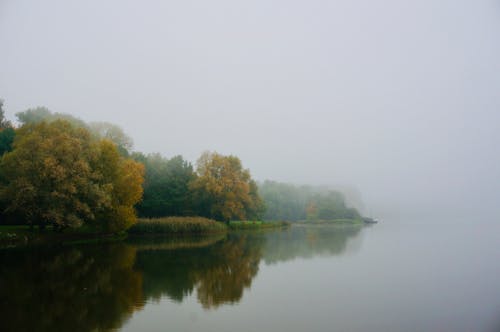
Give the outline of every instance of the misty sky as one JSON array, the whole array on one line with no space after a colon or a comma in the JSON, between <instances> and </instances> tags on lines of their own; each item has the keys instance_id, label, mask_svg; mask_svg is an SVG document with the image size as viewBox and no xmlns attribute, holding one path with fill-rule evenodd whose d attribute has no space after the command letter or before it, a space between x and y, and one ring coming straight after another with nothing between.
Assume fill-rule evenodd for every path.
<instances>
[{"instance_id":1,"label":"misty sky","mask_svg":"<svg viewBox=\"0 0 500 332\"><path fill-rule=\"evenodd\" d=\"M500 0L431 0L409 1L400 0L284 1L268 0L236 1L232 0L194 1L40 1L0 0L0 98L4 99L7 116L13 119L15 112L42 105L56 112L70 113L87 121L109 121L120 125L134 140L136 150L161 153L168 157L179 154L194 162L204 149L238 155L257 180L272 179L286 182L353 186L361 192L366 205L373 211L388 212L444 210L450 212L486 209L499 211L500 187Z\"/></svg>"}]
</instances>

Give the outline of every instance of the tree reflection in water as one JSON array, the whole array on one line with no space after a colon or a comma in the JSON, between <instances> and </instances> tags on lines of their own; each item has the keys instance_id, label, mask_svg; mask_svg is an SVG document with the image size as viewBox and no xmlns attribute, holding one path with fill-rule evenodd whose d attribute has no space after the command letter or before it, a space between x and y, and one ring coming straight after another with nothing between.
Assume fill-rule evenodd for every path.
<instances>
[{"instance_id":1,"label":"tree reflection in water","mask_svg":"<svg viewBox=\"0 0 500 332\"><path fill-rule=\"evenodd\" d=\"M271 264L291 260L298 258L310 258L316 256L329 256L345 254L348 250L348 243L352 244L349 249L355 250L359 247L361 239L359 235L364 226L360 225L317 225L313 226L303 225L298 225L280 232L275 232L267 234L265 244L264 255L264 259L267 264Z\"/></svg>"},{"instance_id":2,"label":"tree reflection in water","mask_svg":"<svg viewBox=\"0 0 500 332\"><path fill-rule=\"evenodd\" d=\"M306 258L318 255L338 255L346 251L348 240L358 236L362 227L304 227L296 226L284 231L256 232L247 232L197 239L157 240L145 239L124 244L92 245L51 248L34 248L27 250L0 250L0 312L3 331L101 331L117 329L129 318L134 311L142 308L145 302L166 297L179 302L195 291L199 302L205 309L214 309L223 304L233 304L239 302L257 274L261 260L272 264L301 257Z\"/></svg>"},{"instance_id":3,"label":"tree reflection in water","mask_svg":"<svg viewBox=\"0 0 500 332\"><path fill-rule=\"evenodd\" d=\"M125 245L95 246L80 248L66 248L48 249L34 248L28 251L0 251L1 262L0 273L0 311L2 318L2 331L90 331L109 330L120 327L133 311L142 308L142 278L140 273L132 269L136 253L135 248Z\"/></svg>"},{"instance_id":4,"label":"tree reflection in water","mask_svg":"<svg viewBox=\"0 0 500 332\"><path fill-rule=\"evenodd\" d=\"M257 274L261 255L263 236L246 234L244 235L230 235L225 239L207 247L190 249L185 247L178 250L147 250L139 251L137 258L136 267L144 275L144 294L146 298L158 299L165 294L172 299L179 301L196 289L199 302L206 308L214 308L224 303L233 303L239 301L242 297L244 288L250 287L252 279Z\"/></svg>"}]
</instances>

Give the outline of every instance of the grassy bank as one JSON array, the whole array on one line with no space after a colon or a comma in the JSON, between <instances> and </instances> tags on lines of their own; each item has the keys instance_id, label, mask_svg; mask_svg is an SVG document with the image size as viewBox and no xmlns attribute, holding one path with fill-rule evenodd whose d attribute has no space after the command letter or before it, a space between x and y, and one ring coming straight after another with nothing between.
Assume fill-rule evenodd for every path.
<instances>
[{"instance_id":1,"label":"grassy bank","mask_svg":"<svg viewBox=\"0 0 500 332\"><path fill-rule=\"evenodd\" d=\"M140 219L127 231L131 235L154 235L169 234L173 235L180 234L205 234L226 232L228 227L224 224L210 219L199 217L163 217L165 218L144 219Z\"/></svg>"},{"instance_id":2,"label":"grassy bank","mask_svg":"<svg viewBox=\"0 0 500 332\"><path fill-rule=\"evenodd\" d=\"M205 218L199 217L164 217L166 218L143 219L139 219L137 223L128 230L129 235L161 235L202 234L221 233L234 230L243 230L279 228L290 226L288 222L273 222L251 221L232 221L228 224Z\"/></svg>"},{"instance_id":3,"label":"grassy bank","mask_svg":"<svg viewBox=\"0 0 500 332\"><path fill-rule=\"evenodd\" d=\"M253 221L231 221L229 224L229 229L232 230L236 230L259 229L282 228L290 226L290 224L291 223L282 221L276 222Z\"/></svg>"},{"instance_id":4,"label":"grassy bank","mask_svg":"<svg viewBox=\"0 0 500 332\"><path fill-rule=\"evenodd\" d=\"M309 224L313 225L318 224L322 225L335 224L360 224L358 225L365 224L363 220L359 218L355 218L357 219L342 219L322 220L312 220L300 222L302 224Z\"/></svg>"},{"instance_id":5,"label":"grassy bank","mask_svg":"<svg viewBox=\"0 0 500 332\"><path fill-rule=\"evenodd\" d=\"M199 217L163 217L165 218L145 219L139 219L128 231L117 234L107 234L98 229L85 225L79 228L73 229L67 229L62 232L55 232L50 226L43 230L39 230L36 226L33 230L28 226L24 225L12 226L0 226L0 248L7 248L40 245L62 245L119 241L126 239L128 235L132 237L145 236L166 236L179 237L179 241L183 241L184 237L189 235L200 236L215 234L224 234L229 231L274 229L288 227L291 223L284 222L242 221L232 221L228 224L205 218Z\"/></svg>"}]
</instances>

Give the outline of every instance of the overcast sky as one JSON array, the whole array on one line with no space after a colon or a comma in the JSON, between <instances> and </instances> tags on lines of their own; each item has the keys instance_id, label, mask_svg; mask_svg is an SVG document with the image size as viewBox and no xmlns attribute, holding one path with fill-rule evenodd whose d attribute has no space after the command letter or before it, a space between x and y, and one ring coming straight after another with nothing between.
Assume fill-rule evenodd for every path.
<instances>
[{"instance_id":1,"label":"overcast sky","mask_svg":"<svg viewBox=\"0 0 500 332\"><path fill-rule=\"evenodd\" d=\"M297 183L347 185L358 188L371 211L456 211L486 209L500 211L500 0L386 0L296 1L292 0L132 1L40 1L0 0L0 98L4 99L7 115L13 119L15 112L42 105L56 112L69 113L88 121L109 121L120 125L134 140L136 150L161 153L168 157L181 154L193 162L204 149L238 155L257 180L271 179Z\"/></svg>"}]
</instances>

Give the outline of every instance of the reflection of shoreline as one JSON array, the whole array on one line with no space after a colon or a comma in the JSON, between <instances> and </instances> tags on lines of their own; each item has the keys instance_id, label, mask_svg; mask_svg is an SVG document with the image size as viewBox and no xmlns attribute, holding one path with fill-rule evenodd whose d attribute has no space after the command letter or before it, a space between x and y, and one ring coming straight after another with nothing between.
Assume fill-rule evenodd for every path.
<instances>
[{"instance_id":1,"label":"reflection of shoreline","mask_svg":"<svg viewBox=\"0 0 500 332\"><path fill-rule=\"evenodd\" d=\"M111 330L119 328L134 311L143 309L144 303L165 297L178 302L184 301L185 297L195 292L199 302L206 309L215 309L222 305L239 303L258 272L261 259L268 265L300 258L309 258L319 255L328 256L344 254L359 247L347 245L354 240L361 243L361 227L337 226L298 226L266 232L242 232L194 238L138 238L122 243L7 251L0 251L0 311L9 319L4 325L3 331L32 330L40 331L71 330L77 331Z\"/></svg>"},{"instance_id":2,"label":"reflection of shoreline","mask_svg":"<svg viewBox=\"0 0 500 332\"><path fill-rule=\"evenodd\" d=\"M34 250L17 250L0 252L0 311L2 315L2 331L100 331L113 330L122 326L133 313L143 308L142 275L133 269L136 253L134 248L120 244L75 247L41 248Z\"/></svg>"},{"instance_id":3,"label":"reflection of shoreline","mask_svg":"<svg viewBox=\"0 0 500 332\"><path fill-rule=\"evenodd\" d=\"M159 300L162 296L167 296L171 299L180 302L195 290L199 301L204 308L216 308L221 304L238 302L242 297L244 289L250 287L253 278L257 273L261 255L261 240L245 235L240 236L228 235L226 239L205 247L178 248L174 250L138 250L135 268L142 273L144 282L143 287L145 299Z\"/></svg>"},{"instance_id":4,"label":"reflection of shoreline","mask_svg":"<svg viewBox=\"0 0 500 332\"><path fill-rule=\"evenodd\" d=\"M341 255L354 252L359 250L361 241L360 235L364 225L304 225L295 225L284 231L279 233L269 234L266 238L264 253L264 260L266 264L273 264L281 262L293 260L299 258L311 258L317 256L326 256ZM357 245L351 246L352 241L356 241Z\"/></svg>"},{"instance_id":5,"label":"reflection of shoreline","mask_svg":"<svg viewBox=\"0 0 500 332\"><path fill-rule=\"evenodd\" d=\"M220 305L238 302L242 297L244 288L250 288L252 279L256 276L261 259L268 265L300 258L311 258L319 255L324 256L340 255L359 250L361 242L360 235L364 225L297 225L287 229L267 232L256 232L230 233L223 239L204 239L200 242L182 243L176 247L174 243L146 245L138 245L137 259L135 268L142 272L144 281L144 297L159 300L163 295L180 302L195 290L199 301L204 308L216 308Z\"/></svg>"},{"instance_id":6,"label":"reflection of shoreline","mask_svg":"<svg viewBox=\"0 0 500 332\"><path fill-rule=\"evenodd\" d=\"M145 250L167 250L190 249L201 248L213 245L217 242L223 240L226 236L226 234L212 234L212 235L189 237L182 237L176 238L160 236L148 236L132 237L127 240L127 244L134 246L138 251Z\"/></svg>"}]
</instances>

